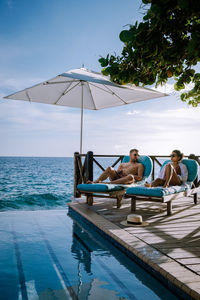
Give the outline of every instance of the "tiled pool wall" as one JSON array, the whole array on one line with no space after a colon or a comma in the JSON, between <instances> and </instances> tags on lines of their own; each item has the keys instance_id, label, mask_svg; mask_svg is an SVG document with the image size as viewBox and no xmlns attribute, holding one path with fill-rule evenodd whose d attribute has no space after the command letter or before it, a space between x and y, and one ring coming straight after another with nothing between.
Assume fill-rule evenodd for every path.
<instances>
[{"instance_id":1,"label":"tiled pool wall","mask_svg":"<svg viewBox=\"0 0 200 300\"><path fill-rule=\"evenodd\" d=\"M181 299L187 300L191 300L195 298L193 298L175 285L165 277L150 266L141 259L134 254L113 238L107 234L102 230L79 213L71 207L69 205L68 215L77 220L84 226L84 224L88 225L90 228L92 230L99 233L101 236L110 242L117 248L124 253L131 259L141 266L144 269L157 279L159 281L163 284L171 291Z\"/></svg>"}]
</instances>

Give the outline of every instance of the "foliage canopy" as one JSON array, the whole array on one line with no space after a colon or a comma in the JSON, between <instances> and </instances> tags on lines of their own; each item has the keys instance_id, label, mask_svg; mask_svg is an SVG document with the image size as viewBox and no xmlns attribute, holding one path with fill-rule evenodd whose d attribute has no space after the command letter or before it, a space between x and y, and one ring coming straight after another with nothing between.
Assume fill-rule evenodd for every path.
<instances>
[{"instance_id":1,"label":"foliage canopy","mask_svg":"<svg viewBox=\"0 0 200 300\"><path fill-rule=\"evenodd\" d=\"M121 56L109 55L98 60L103 68L102 73L110 76L113 81L120 84L131 83L137 85L141 84L148 85L156 84L156 86L161 85L167 82L169 78L175 78L175 83L174 88L179 91L185 88L185 84L192 84L190 90L181 94L181 100L186 101L193 106L197 106L200 102L200 73L197 72L198 66L197 64L200 60L200 0L142 0L144 7L146 11L142 22L137 22L127 30L123 30L119 36L124 45Z\"/></svg>"}]
</instances>

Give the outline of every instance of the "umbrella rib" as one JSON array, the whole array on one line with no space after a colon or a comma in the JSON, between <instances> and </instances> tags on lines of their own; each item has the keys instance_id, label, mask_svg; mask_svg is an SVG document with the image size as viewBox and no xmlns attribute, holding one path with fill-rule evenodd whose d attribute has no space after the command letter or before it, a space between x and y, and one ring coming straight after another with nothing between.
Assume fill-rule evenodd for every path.
<instances>
[{"instance_id":1,"label":"umbrella rib","mask_svg":"<svg viewBox=\"0 0 200 300\"><path fill-rule=\"evenodd\" d=\"M112 91L113 90L104 85L105 87L106 88L114 95L119 99L125 104L127 104L127 102L126 102L119 96L114 92Z\"/></svg>"},{"instance_id":2,"label":"umbrella rib","mask_svg":"<svg viewBox=\"0 0 200 300\"><path fill-rule=\"evenodd\" d=\"M102 90L103 90L103 91L116 96L119 100L120 99L121 102L123 102L123 104L127 104L127 102L126 102L119 96L109 88L105 85L102 85L108 90L102 89L102 88L97 86L94 84L93 84L90 82L91 85Z\"/></svg>"},{"instance_id":3,"label":"umbrella rib","mask_svg":"<svg viewBox=\"0 0 200 300\"><path fill-rule=\"evenodd\" d=\"M65 93L71 85L72 83L72 81L69 85L64 91L58 98L54 104L55 106L61 98L61 97L65 95Z\"/></svg>"},{"instance_id":4,"label":"umbrella rib","mask_svg":"<svg viewBox=\"0 0 200 300\"><path fill-rule=\"evenodd\" d=\"M80 82L79 82L75 85L69 89L70 85L71 87L72 81L70 84L65 90L59 97L54 104L54 105L58 105L57 104L62 97L70 91L77 86Z\"/></svg>"},{"instance_id":5,"label":"umbrella rib","mask_svg":"<svg viewBox=\"0 0 200 300\"><path fill-rule=\"evenodd\" d=\"M94 84L90 82L91 85L101 90L102 90L107 93L112 94L112 92L110 91L108 91L98 86L97 86Z\"/></svg>"},{"instance_id":6,"label":"umbrella rib","mask_svg":"<svg viewBox=\"0 0 200 300\"><path fill-rule=\"evenodd\" d=\"M57 84L70 83L74 82L78 82L80 80L69 80L67 81L57 81L51 82L47 81L42 84L44 85Z\"/></svg>"},{"instance_id":7,"label":"umbrella rib","mask_svg":"<svg viewBox=\"0 0 200 300\"><path fill-rule=\"evenodd\" d=\"M28 90L25 91L25 92L28 99L31 104L31 100L30 97L28 93Z\"/></svg>"},{"instance_id":8,"label":"umbrella rib","mask_svg":"<svg viewBox=\"0 0 200 300\"><path fill-rule=\"evenodd\" d=\"M90 94L94 105L95 110L97 110L94 99L92 93L91 89L89 85L89 82L87 82Z\"/></svg>"}]
</instances>

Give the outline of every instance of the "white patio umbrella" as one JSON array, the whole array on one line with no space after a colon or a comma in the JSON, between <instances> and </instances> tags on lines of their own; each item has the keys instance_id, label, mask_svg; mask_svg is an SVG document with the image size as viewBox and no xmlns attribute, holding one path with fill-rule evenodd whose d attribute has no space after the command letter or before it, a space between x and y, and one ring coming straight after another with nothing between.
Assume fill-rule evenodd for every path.
<instances>
[{"instance_id":1,"label":"white patio umbrella","mask_svg":"<svg viewBox=\"0 0 200 300\"><path fill-rule=\"evenodd\" d=\"M81 68L68 71L51 79L7 96L3 98L9 99L22 100L34 102L79 108L81 108L81 120L80 143L80 153L82 153L83 120L83 109L99 110L100 109L123 105L165 96L168 95L151 89L129 85L119 85L110 81L108 77L96 72L90 71L84 68Z\"/></svg>"}]
</instances>

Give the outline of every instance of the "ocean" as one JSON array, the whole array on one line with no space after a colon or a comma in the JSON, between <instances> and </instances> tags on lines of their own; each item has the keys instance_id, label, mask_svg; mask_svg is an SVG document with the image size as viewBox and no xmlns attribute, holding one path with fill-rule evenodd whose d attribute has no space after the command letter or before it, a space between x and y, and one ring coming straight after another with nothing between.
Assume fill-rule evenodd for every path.
<instances>
[{"instance_id":1,"label":"ocean","mask_svg":"<svg viewBox=\"0 0 200 300\"><path fill-rule=\"evenodd\" d=\"M71 157L60 158L50 157L0 157L0 211L15 210L27 210L50 209L57 209L66 208L66 203L72 200L73 194L73 158ZM104 168L111 165L117 158L98 158L98 160ZM94 163L94 179L102 172ZM157 176L159 169L157 165L155 171Z\"/></svg>"},{"instance_id":2,"label":"ocean","mask_svg":"<svg viewBox=\"0 0 200 300\"><path fill-rule=\"evenodd\" d=\"M32 210L44 208L46 209L66 207L66 202L70 201L70 199L73 193L73 158L58 158L24 157L0 157L0 210L14 210L12 209Z\"/></svg>"},{"instance_id":3,"label":"ocean","mask_svg":"<svg viewBox=\"0 0 200 300\"><path fill-rule=\"evenodd\" d=\"M57 209L66 208L66 203L70 201L73 195L73 158L71 157L60 158L50 157L0 157L0 211L15 210L26 210L49 209ZM105 167L113 163L115 159L100 158L99 161ZM98 176L101 172L100 168L94 167L94 176Z\"/></svg>"}]
</instances>

